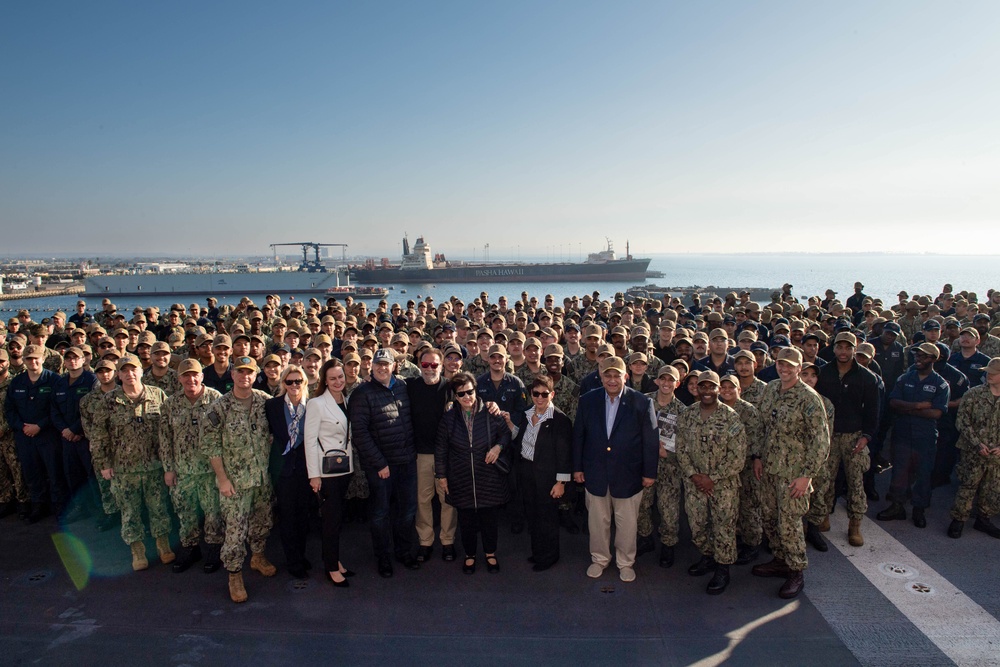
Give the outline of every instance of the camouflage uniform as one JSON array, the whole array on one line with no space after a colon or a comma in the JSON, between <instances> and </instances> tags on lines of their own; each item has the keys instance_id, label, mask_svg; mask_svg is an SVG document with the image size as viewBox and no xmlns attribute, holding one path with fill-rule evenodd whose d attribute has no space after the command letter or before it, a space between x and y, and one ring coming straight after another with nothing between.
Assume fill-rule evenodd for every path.
<instances>
[{"instance_id":1,"label":"camouflage uniform","mask_svg":"<svg viewBox=\"0 0 1000 667\"><path fill-rule=\"evenodd\" d=\"M575 423L576 412L579 400L579 386L565 375L561 375L559 380L554 386L554 395L553 404L569 418L571 423Z\"/></svg>"},{"instance_id":2,"label":"camouflage uniform","mask_svg":"<svg viewBox=\"0 0 1000 667\"><path fill-rule=\"evenodd\" d=\"M521 380L525 387L528 387L537 376L548 374L543 364L539 364L539 372L535 373L530 370L527 361L514 371L514 375Z\"/></svg>"},{"instance_id":3,"label":"camouflage uniform","mask_svg":"<svg viewBox=\"0 0 1000 667\"><path fill-rule=\"evenodd\" d=\"M5 412L2 408L6 400L7 389L13 376L9 376L0 383L0 503L7 503L15 500L19 503L28 503L30 498L16 453L16 448L13 434L6 420Z\"/></svg>"},{"instance_id":4,"label":"camouflage uniform","mask_svg":"<svg viewBox=\"0 0 1000 667\"><path fill-rule=\"evenodd\" d=\"M827 423L830 436L830 452L826 464L812 481L813 490L810 496L810 506L805 518L810 524L819 526L832 510L833 506L837 473L842 457L845 465L861 465L860 459L864 458L865 470L871 464L867 451L861 455L854 455L850 453L860 436L860 432L850 434L834 434L835 407L827 397L821 395L827 417ZM867 510L867 501L865 501L864 509L856 517L852 510L857 508L849 508L850 518L861 518ZM847 440L852 434L854 438L848 445ZM835 446L840 448L835 456Z\"/></svg>"},{"instance_id":5,"label":"camouflage uniform","mask_svg":"<svg viewBox=\"0 0 1000 667\"><path fill-rule=\"evenodd\" d=\"M747 401L739 398L733 408L743 423L747 439L747 455L744 467L740 474L739 509L737 524L737 532L745 545L756 548L761 542L763 530L761 512L760 482L753 473L753 456L760 457L763 444L763 424L757 408Z\"/></svg>"},{"instance_id":6,"label":"camouflage uniform","mask_svg":"<svg viewBox=\"0 0 1000 667\"><path fill-rule=\"evenodd\" d=\"M165 472L176 472L176 483L169 491L179 522L179 533L183 547L194 547L200 543L199 508L204 515L205 542L209 544L222 544L224 532L219 506L220 495L215 482L215 475L202 448L202 436L208 407L222 396L219 392L209 387L204 387L202 395L192 404L182 391L167 399L160 422L159 453Z\"/></svg>"},{"instance_id":7,"label":"camouflage uniform","mask_svg":"<svg viewBox=\"0 0 1000 667\"><path fill-rule=\"evenodd\" d=\"M829 448L829 429L821 397L800 380L792 387L783 393L780 379L767 384L759 409L764 427L765 436L762 454L763 473L761 489L764 530L775 557L785 561L792 571L803 571L808 565L802 519L809 507L809 493L793 500L789 487L793 480L800 477L814 478L824 468Z\"/></svg>"},{"instance_id":8,"label":"camouflage uniform","mask_svg":"<svg viewBox=\"0 0 1000 667\"><path fill-rule=\"evenodd\" d=\"M482 359L481 355L477 354L477 355L468 357L463 363L462 367L462 371L470 374L477 378L483 374L489 372L489 362Z\"/></svg>"},{"instance_id":9,"label":"camouflage uniform","mask_svg":"<svg viewBox=\"0 0 1000 667\"><path fill-rule=\"evenodd\" d=\"M145 372L142 377L143 384L147 386L159 387L169 397L183 391L180 382L174 369L168 368L166 373L161 378L156 378L151 371Z\"/></svg>"},{"instance_id":10,"label":"camouflage uniform","mask_svg":"<svg viewBox=\"0 0 1000 667\"><path fill-rule=\"evenodd\" d=\"M694 405L679 416L677 427L677 462L684 480L685 494L685 507L692 534L692 541L703 555L710 556L720 565L730 565L736 562L736 521L738 513L740 479L739 474L744 467L747 456L747 436L742 422L736 411L720 402L706 421L702 421L700 406ZM695 474L707 474L715 484L711 496L702 493L690 479Z\"/></svg>"},{"instance_id":11,"label":"camouflage uniform","mask_svg":"<svg viewBox=\"0 0 1000 667\"><path fill-rule=\"evenodd\" d=\"M159 425L166 396L159 388L143 386L141 395L134 401L126 396L121 386L102 396L94 413L92 433L90 437L94 465L96 470L112 469L111 490L122 516L121 535L126 544L131 544L143 540L142 508L144 504L149 516L151 533L156 539L168 535L170 528L167 487L164 483L162 465L158 457Z\"/></svg>"},{"instance_id":12,"label":"camouflage uniform","mask_svg":"<svg viewBox=\"0 0 1000 667\"><path fill-rule=\"evenodd\" d=\"M85 436L92 442L93 422L98 405L103 399L105 395L99 388L99 384L95 383L94 389L81 399L79 406L81 421ZM103 510L106 515L116 514L119 510L111 489L111 481L104 479L95 460L94 467Z\"/></svg>"},{"instance_id":13,"label":"camouflage uniform","mask_svg":"<svg viewBox=\"0 0 1000 667\"><path fill-rule=\"evenodd\" d=\"M754 377L749 387L745 389L741 388L740 395L741 399L750 403L754 406L759 408L761 399L766 388L767 384L758 378Z\"/></svg>"},{"instance_id":14,"label":"camouflage uniform","mask_svg":"<svg viewBox=\"0 0 1000 667\"><path fill-rule=\"evenodd\" d=\"M58 375L62 373L63 367L63 356L51 348L45 347L44 349L43 368L50 370Z\"/></svg>"},{"instance_id":15,"label":"camouflage uniform","mask_svg":"<svg viewBox=\"0 0 1000 667\"><path fill-rule=\"evenodd\" d=\"M957 425L960 435L958 446L961 458L957 468L959 487L951 512L952 520L967 521L972 511L973 502L978 492L979 502L979 514L987 519L1000 512L1000 457L992 456L984 457L979 452L980 443L993 448L1000 443L1000 397L993 396L988 385L981 385L971 389L963 396L958 409Z\"/></svg>"},{"instance_id":16,"label":"camouflage uniform","mask_svg":"<svg viewBox=\"0 0 1000 667\"><path fill-rule=\"evenodd\" d=\"M396 374L403 378L413 378L420 377L421 372L418 366L409 360L400 358L397 362Z\"/></svg>"},{"instance_id":17,"label":"camouflage uniform","mask_svg":"<svg viewBox=\"0 0 1000 667\"><path fill-rule=\"evenodd\" d=\"M251 408L247 409L231 391L209 406L203 438L205 453L208 458L221 457L226 473L235 491L233 497L220 497L220 506L225 528L225 537L221 554L222 563L231 573L240 571L246 555L246 543L249 539L251 553L262 553L273 523L271 507L272 489L268 467L271 437L263 405L270 398L264 391L252 390Z\"/></svg>"},{"instance_id":18,"label":"camouflage uniform","mask_svg":"<svg viewBox=\"0 0 1000 667\"><path fill-rule=\"evenodd\" d=\"M590 361L585 354L581 354L574 363L573 372L571 379L578 384L582 381L583 378L598 369L598 360Z\"/></svg>"},{"instance_id":19,"label":"camouflage uniform","mask_svg":"<svg viewBox=\"0 0 1000 667\"><path fill-rule=\"evenodd\" d=\"M657 417L660 451L666 451L666 457L659 457L655 484L644 489L637 519L637 532L640 537L650 537L653 531L652 508L655 496L657 510L661 518L660 529L660 542L668 546L675 546L679 540L680 516L682 489L682 475L677 459L675 442L678 420L682 412L686 409L683 403L675 397L667 406L660 406L656 401L656 393L651 393L646 395L653 401Z\"/></svg>"},{"instance_id":20,"label":"camouflage uniform","mask_svg":"<svg viewBox=\"0 0 1000 667\"><path fill-rule=\"evenodd\" d=\"M1000 338L991 334L987 334L981 337L981 341L978 347L978 351L986 355L987 357L992 358L1000 356Z\"/></svg>"}]
</instances>

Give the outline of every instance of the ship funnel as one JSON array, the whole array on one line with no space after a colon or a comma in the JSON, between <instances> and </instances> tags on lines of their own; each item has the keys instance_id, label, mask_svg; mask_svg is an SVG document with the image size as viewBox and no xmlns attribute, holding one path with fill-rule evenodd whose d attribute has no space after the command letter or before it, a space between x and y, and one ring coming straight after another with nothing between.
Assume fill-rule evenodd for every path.
<instances>
[{"instance_id":1,"label":"ship funnel","mask_svg":"<svg viewBox=\"0 0 1000 667\"><path fill-rule=\"evenodd\" d=\"M410 254L410 252L408 240L406 236L404 236L403 243L403 254L406 255Z\"/></svg>"}]
</instances>

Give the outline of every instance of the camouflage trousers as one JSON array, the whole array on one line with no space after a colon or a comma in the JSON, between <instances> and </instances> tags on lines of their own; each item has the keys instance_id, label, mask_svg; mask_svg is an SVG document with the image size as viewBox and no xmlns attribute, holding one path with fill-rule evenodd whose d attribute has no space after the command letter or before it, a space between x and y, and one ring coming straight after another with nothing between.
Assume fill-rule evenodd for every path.
<instances>
[{"instance_id":1,"label":"camouflage trousers","mask_svg":"<svg viewBox=\"0 0 1000 667\"><path fill-rule=\"evenodd\" d=\"M808 497L809 503L804 517L807 522L818 527L828 515L830 511L824 511L823 503L827 491L835 491L836 471L831 479L826 462L819 469L811 481L811 491Z\"/></svg>"},{"instance_id":2,"label":"camouflage trousers","mask_svg":"<svg viewBox=\"0 0 1000 667\"><path fill-rule=\"evenodd\" d=\"M106 515L111 515L118 512L118 506L114 496L111 490L111 482L103 478L99 471L97 471L97 482L103 510Z\"/></svg>"},{"instance_id":3,"label":"camouflage trousers","mask_svg":"<svg viewBox=\"0 0 1000 667\"><path fill-rule=\"evenodd\" d=\"M760 482L753 473L752 461L748 458L747 463L739 477L740 482L739 495L739 512L737 522L737 531L744 544L753 547L760 546L763 532L761 512L761 501Z\"/></svg>"},{"instance_id":4,"label":"camouflage trousers","mask_svg":"<svg viewBox=\"0 0 1000 667\"><path fill-rule=\"evenodd\" d=\"M6 436L0 439L0 503L6 503L15 500L20 503L29 503L30 497L17 456L15 442L12 436Z\"/></svg>"},{"instance_id":5,"label":"camouflage trousers","mask_svg":"<svg viewBox=\"0 0 1000 667\"><path fill-rule=\"evenodd\" d=\"M220 509L220 496L213 473L178 475L176 485L170 488L170 495L179 523L179 533L183 547L198 546L201 533L198 520L203 514L205 542L209 544L222 544L224 536L224 529Z\"/></svg>"},{"instance_id":6,"label":"camouflage trousers","mask_svg":"<svg viewBox=\"0 0 1000 667\"><path fill-rule=\"evenodd\" d=\"M162 468L150 471L129 473L114 472L111 482L111 489L118 507L121 511L121 536L127 545L144 539L145 531L142 521L142 510L144 505L149 516L150 532L154 538L168 535L170 530L169 502L167 488L164 482Z\"/></svg>"},{"instance_id":7,"label":"camouflage trousers","mask_svg":"<svg viewBox=\"0 0 1000 667\"><path fill-rule=\"evenodd\" d=\"M797 571L804 570L808 564L802 519L809 507L810 497L808 493L797 499L792 499L790 487L793 478L775 476L765 472L761 481L762 516L764 531L774 556L785 561L790 569Z\"/></svg>"},{"instance_id":8,"label":"camouflage trousers","mask_svg":"<svg viewBox=\"0 0 1000 667\"><path fill-rule=\"evenodd\" d=\"M677 463L676 453L668 452L667 458L659 458L656 481L654 485L643 490L637 521L637 534L641 537L650 537L653 531L652 508L655 496L657 510L661 518L660 529L660 540L663 545L673 546L678 543L682 490L682 475Z\"/></svg>"},{"instance_id":9,"label":"camouflage trousers","mask_svg":"<svg viewBox=\"0 0 1000 667\"><path fill-rule=\"evenodd\" d=\"M692 534L692 541L701 553L706 556L712 556L717 563L727 565L733 564L737 558L736 537L736 522L738 513L740 482L738 475L716 481L711 496L704 494L692 483L685 482L685 509Z\"/></svg>"},{"instance_id":10,"label":"camouflage trousers","mask_svg":"<svg viewBox=\"0 0 1000 667\"><path fill-rule=\"evenodd\" d=\"M959 487L951 512L952 519L965 522L970 517L974 500L978 494L979 515L988 518L1000 513L1000 459L994 456L983 457L976 451L962 450L957 468Z\"/></svg>"},{"instance_id":11,"label":"camouflage trousers","mask_svg":"<svg viewBox=\"0 0 1000 667\"><path fill-rule=\"evenodd\" d=\"M262 553L273 524L272 507L272 489L269 483L257 487L236 490L235 494L230 497L220 496L220 508L225 527L225 534L221 554L222 563L229 572L241 571L246 555L246 544L248 540L252 553Z\"/></svg>"},{"instance_id":12,"label":"camouflage trousers","mask_svg":"<svg viewBox=\"0 0 1000 667\"><path fill-rule=\"evenodd\" d=\"M863 482L863 477L870 467L871 460L867 446L855 455L853 450L862 432L853 433L833 433L829 457L826 464L827 483L820 499L820 505L818 509L820 520L832 512L835 499L835 482L840 464L843 463L847 487L847 510L850 519L860 519L865 516L868 508ZM814 511L810 507L810 514Z\"/></svg>"}]
</instances>

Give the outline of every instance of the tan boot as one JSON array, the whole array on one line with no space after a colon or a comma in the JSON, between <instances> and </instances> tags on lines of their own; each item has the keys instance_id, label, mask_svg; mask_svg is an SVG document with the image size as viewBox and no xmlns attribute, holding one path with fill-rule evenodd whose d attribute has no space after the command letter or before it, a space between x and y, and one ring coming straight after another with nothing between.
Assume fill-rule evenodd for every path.
<instances>
[{"instance_id":1,"label":"tan boot","mask_svg":"<svg viewBox=\"0 0 1000 667\"><path fill-rule=\"evenodd\" d=\"M148 561L146 557L144 542L140 540L133 543L130 546L132 554L132 567L134 571L140 571L148 568Z\"/></svg>"},{"instance_id":2,"label":"tan boot","mask_svg":"<svg viewBox=\"0 0 1000 667\"><path fill-rule=\"evenodd\" d=\"M170 547L168 536L161 536L156 538L156 545L162 564L171 564L176 558Z\"/></svg>"},{"instance_id":3,"label":"tan boot","mask_svg":"<svg viewBox=\"0 0 1000 667\"><path fill-rule=\"evenodd\" d=\"M856 547L860 547L864 545L864 540L860 530L861 519L850 519L849 523L848 540L850 545Z\"/></svg>"},{"instance_id":4,"label":"tan boot","mask_svg":"<svg viewBox=\"0 0 1000 667\"><path fill-rule=\"evenodd\" d=\"M818 526L818 530L821 532L828 532L830 529L830 522L828 514Z\"/></svg>"},{"instance_id":5,"label":"tan boot","mask_svg":"<svg viewBox=\"0 0 1000 667\"><path fill-rule=\"evenodd\" d=\"M276 567L267 560L263 553L254 553L251 558L250 565L251 568L266 577L270 577L276 575Z\"/></svg>"},{"instance_id":6,"label":"tan boot","mask_svg":"<svg viewBox=\"0 0 1000 667\"><path fill-rule=\"evenodd\" d=\"M229 572L229 589L231 600L236 603L241 603L246 601L248 597L244 584L241 571L239 572Z\"/></svg>"}]
</instances>

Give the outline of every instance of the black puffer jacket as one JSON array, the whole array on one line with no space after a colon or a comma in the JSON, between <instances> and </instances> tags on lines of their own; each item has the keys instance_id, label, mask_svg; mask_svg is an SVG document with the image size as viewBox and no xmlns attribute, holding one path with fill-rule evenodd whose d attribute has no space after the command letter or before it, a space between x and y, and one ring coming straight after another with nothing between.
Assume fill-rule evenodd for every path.
<instances>
[{"instance_id":1,"label":"black puffer jacket","mask_svg":"<svg viewBox=\"0 0 1000 667\"><path fill-rule=\"evenodd\" d=\"M484 461L488 451L498 443L503 449L501 456L509 461L511 433L502 417L489 415L481 401L477 402L471 447L467 427L459 405L446 412L440 423L435 454L435 476L447 478L449 490L448 503L459 509L494 507L504 504L509 500L508 481L495 464L488 464Z\"/></svg>"},{"instance_id":2,"label":"black puffer jacket","mask_svg":"<svg viewBox=\"0 0 1000 667\"><path fill-rule=\"evenodd\" d=\"M415 460L416 456L414 445L409 396L404 382L399 378L395 378L390 389L374 380L362 384L352 392L349 404L352 443L359 455L363 468L367 471L378 471L390 464L405 464Z\"/></svg>"}]
</instances>

